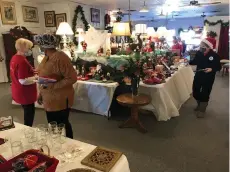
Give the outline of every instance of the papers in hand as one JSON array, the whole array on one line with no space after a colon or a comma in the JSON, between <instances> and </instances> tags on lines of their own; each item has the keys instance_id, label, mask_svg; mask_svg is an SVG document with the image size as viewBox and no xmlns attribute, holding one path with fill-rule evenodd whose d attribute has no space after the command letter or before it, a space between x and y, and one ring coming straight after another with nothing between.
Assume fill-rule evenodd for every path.
<instances>
[{"instance_id":1,"label":"papers in hand","mask_svg":"<svg viewBox=\"0 0 230 172\"><path fill-rule=\"evenodd\" d=\"M53 83L57 82L57 80L52 78L44 77L38 77L36 81L37 83L42 84Z\"/></svg>"},{"instance_id":2,"label":"papers in hand","mask_svg":"<svg viewBox=\"0 0 230 172\"><path fill-rule=\"evenodd\" d=\"M206 69L198 69L200 70L196 70L195 72L199 72L206 71Z\"/></svg>"}]
</instances>

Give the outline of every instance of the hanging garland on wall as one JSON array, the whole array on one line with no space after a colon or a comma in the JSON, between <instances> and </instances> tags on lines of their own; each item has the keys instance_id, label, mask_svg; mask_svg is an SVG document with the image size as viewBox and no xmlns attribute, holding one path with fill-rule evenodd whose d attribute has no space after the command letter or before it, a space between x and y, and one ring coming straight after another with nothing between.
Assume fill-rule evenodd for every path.
<instances>
[{"instance_id":1,"label":"hanging garland on wall","mask_svg":"<svg viewBox=\"0 0 230 172\"><path fill-rule=\"evenodd\" d=\"M72 25L72 29L75 35L76 31L76 29L78 16L79 12L81 15L81 19L84 25L84 30L87 31L88 31L89 27L89 24L86 19L84 14L83 7L79 5L78 5L75 10L74 19L73 17ZM76 46L78 45L78 41L75 39L73 39L73 41Z\"/></svg>"},{"instance_id":2,"label":"hanging garland on wall","mask_svg":"<svg viewBox=\"0 0 230 172\"><path fill-rule=\"evenodd\" d=\"M211 26L216 26L214 25L221 24L223 26L229 26L229 22L224 22L223 20L219 20L215 22L211 22L207 20L204 20L204 24L207 24Z\"/></svg>"}]
</instances>

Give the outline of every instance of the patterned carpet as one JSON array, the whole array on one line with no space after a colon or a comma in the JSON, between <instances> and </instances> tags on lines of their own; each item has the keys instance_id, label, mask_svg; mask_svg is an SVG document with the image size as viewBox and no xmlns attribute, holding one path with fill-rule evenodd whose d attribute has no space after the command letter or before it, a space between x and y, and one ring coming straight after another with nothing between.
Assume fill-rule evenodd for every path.
<instances>
[{"instance_id":1,"label":"patterned carpet","mask_svg":"<svg viewBox=\"0 0 230 172\"><path fill-rule=\"evenodd\" d=\"M180 111L180 116L167 122L157 122L153 115L145 113L141 115L142 122L149 131L147 134L142 134L133 129L119 129L118 125L121 121L113 119L108 121L105 117L79 112L71 112L71 120L74 131L74 138L85 142L110 148L122 151L128 158L130 165L131 172L228 172L229 162L228 158L229 152L229 83L228 76L222 77L218 74L214 85L210 103L207 111L207 115L205 119L197 119L194 114L193 110L195 103L193 98L189 99L182 107ZM5 116L10 115L14 116L15 120L22 123L23 120L22 109L18 106L11 105L11 100L9 84L0 84L0 116ZM36 115L35 124L46 123L45 113L41 110L36 110Z\"/></svg>"}]
</instances>

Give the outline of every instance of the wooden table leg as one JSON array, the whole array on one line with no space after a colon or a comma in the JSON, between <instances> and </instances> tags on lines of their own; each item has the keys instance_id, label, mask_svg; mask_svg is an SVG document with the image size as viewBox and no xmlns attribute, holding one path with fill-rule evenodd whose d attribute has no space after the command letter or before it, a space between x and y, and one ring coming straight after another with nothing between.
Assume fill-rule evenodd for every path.
<instances>
[{"instance_id":1,"label":"wooden table leg","mask_svg":"<svg viewBox=\"0 0 230 172\"><path fill-rule=\"evenodd\" d=\"M147 131L142 124L139 119L138 114L138 108L137 106L133 106L132 108L131 106L131 117L129 119L119 126L119 128L137 128L137 130L143 133L146 133Z\"/></svg>"}]
</instances>

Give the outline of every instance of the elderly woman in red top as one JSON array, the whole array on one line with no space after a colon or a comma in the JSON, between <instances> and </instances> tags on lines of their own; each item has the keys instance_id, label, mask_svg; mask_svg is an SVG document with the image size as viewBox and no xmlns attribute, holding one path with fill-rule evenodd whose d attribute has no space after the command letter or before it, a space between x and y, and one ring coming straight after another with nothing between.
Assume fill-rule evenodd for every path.
<instances>
[{"instance_id":1,"label":"elderly woman in red top","mask_svg":"<svg viewBox=\"0 0 230 172\"><path fill-rule=\"evenodd\" d=\"M11 87L12 91L12 97L15 102L21 104L24 110L24 124L28 126L32 126L33 124L34 117L35 113L35 106L34 104L37 99L37 94L36 85L33 80L34 72L33 68L32 67L29 63L26 58L26 56L30 56L32 53L31 49L33 45L34 44L30 41L26 39L21 38L17 40L15 45L17 52L12 58L10 64L10 72L12 83Z\"/></svg>"}]
</instances>

